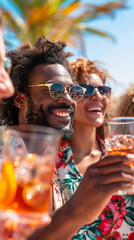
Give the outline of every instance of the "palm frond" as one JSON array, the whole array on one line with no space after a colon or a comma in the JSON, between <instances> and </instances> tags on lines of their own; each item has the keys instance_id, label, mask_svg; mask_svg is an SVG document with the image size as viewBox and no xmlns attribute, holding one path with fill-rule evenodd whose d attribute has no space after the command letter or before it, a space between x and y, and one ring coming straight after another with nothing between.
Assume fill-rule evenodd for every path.
<instances>
[{"instance_id":1,"label":"palm frond","mask_svg":"<svg viewBox=\"0 0 134 240\"><path fill-rule=\"evenodd\" d=\"M91 27L90 22L98 19L105 16L108 17L114 17L115 13L118 9L126 9L126 0L118 0L110 1L106 3L97 5L88 3L89 4L85 4L78 0L67 1L65 0L9 0L14 4L20 13L16 17L13 13L2 8L6 29L12 30L18 38L22 43L28 41L35 44L36 39L42 35L44 35L48 38L56 41L59 40L64 40L75 47L78 47L84 53L84 38L83 40L84 33L88 34L92 34L112 40L116 39L111 35L112 34Z\"/></svg>"}]
</instances>

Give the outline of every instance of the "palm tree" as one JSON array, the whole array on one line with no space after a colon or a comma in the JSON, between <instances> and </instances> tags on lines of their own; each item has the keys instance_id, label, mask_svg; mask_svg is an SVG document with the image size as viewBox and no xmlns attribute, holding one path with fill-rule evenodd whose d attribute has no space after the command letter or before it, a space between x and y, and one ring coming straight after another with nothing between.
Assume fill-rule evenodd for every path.
<instances>
[{"instance_id":1,"label":"palm tree","mask_svg":"<svg viewBox=\"0 0 134 240\"><path fill-rule=\"evenodd\" d=\"M126 0L111 1L107 3L101 5L87 4L82 3L80 0L72 1L68 3L64 0L10 0L10 3L14 4L19 14L15 14L12 12L4 8L0 2L0 5L3 12L6 30L15 33L17 38L23 43L26 41L28 41L33 44L39 36L45 35L47 38L55 41L60 40L64 40L68 43L75 47L77 47L83 51L84 49L83 34L87 32L90 34L95 34L106 38L113 39L113 37L109 34L100 30L92 28L89 25L91 21L98 19L103 16L113 17L116 10L126 8L125 4ZM10 39L8 39L8 43L10 43Z\"/></svg>"}]
</instances>

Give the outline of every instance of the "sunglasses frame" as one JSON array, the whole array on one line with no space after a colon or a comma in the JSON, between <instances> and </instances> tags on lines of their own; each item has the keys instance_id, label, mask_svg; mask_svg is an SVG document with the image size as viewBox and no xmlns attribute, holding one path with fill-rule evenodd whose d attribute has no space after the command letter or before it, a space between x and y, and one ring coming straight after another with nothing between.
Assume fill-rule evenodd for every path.
<instances>
[{"instance_id":1,"label":"sunglasses frame","mask_svg":"<svg viewBox=\"0 0 134 240\"><path fill-rule=\"evenodd\" d=\"M104 96L104 95L108 98L110 98L111 94L111 88L107 86L104 85L100 86L94 86L88 83L84 84L80 84L81 87L88 86L90 87L90 85L93 89L93 92L90 96L89 94L86 96L84 97L86 97L93 96L95 92L95 90L96 88L99 93L100 94L102 95L100 96ZM106 87L109 91L107 92L101 93L101 90L98 90L102 87ZM89 90L85 87L86 89L84 96L85 94L86 95L86 91ZM109 97L108 95L109 93Z\"/></svg>"},{"instance_id":2,"label":"sunglasses frame","mask_svg":"<svg viewBox=\"0 0 134 240\"><path fill-rule=\"evenodd\" d=\"M40 87L47 86L48 87L50 96L54 99L57 100L61 99L65 94L67 92L70 94L68 95L72 98L71 99L77 102L81 100L82 100L82 99L84 96L86 90L87 89L79 85L68 86L64 86L62 83L56 82L52 82L54 83L49 83L37 84L29 85L27 86L31 88L32 87ZM51 93L51 87L53 84L57 84L56 83L60 84L64 87L64 91L63 95L59 98L54 98ZM73 86L74 87L77 86L81 87L81 88L83 91L83 95L81 99L79 100L75 100L71 97L70 92L70 90ZM69 90L69 91L67 91L67 87Z\"/></svg>"}]
</instances>

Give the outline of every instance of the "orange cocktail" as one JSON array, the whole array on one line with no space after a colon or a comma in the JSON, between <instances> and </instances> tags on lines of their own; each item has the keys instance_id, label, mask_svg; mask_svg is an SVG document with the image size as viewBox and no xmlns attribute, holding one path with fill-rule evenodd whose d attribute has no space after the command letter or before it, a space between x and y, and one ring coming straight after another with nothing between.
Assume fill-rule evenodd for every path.
<instances>
[{"instance_id":1,"label":"orange cocktail","mask_svg":"<svg viewBox=\"0 0 134 240\"><path fill-rule=\"evenodd\" d=\"M37 226L43 224L50 213L51 193L52 180L59 141L59 133L54 129L31 125L22 125L18 126L9 127L5 130L4 137L4 142L3 157L1 166L0 177L0 215L15 222L26 223L30 224L30 226Z\"/></svg>"},{"instance_id":2,"label":"orange cocktail","mask_svg":"<svg viewBox=\"0 0 134 240\"><path fill-rule=\"evenodd\" d=\"M134 117L120 117L118 118L114 118L106 121L104 125L105 139L106 149L107 155L111 155L118 154L124 155L129 153L134 154ZM120 194L134 194L134 189L130 191L119 191ZM134 163L129 163L125 162L124 164L130 165L134 167Z\"/></svg>"},{"instance_id":3,"label":"orange cocktail","mask_svg":"<svg viewBox=\"0 0 134 240\"><path fill-rule=\"evenodd\" d=\"M122 155L130 153L134 154L134 136L130 135L113 135L115 136L108 137L105 139L107 155L121 154ZM129 165L134 166L134 163L130 163Z\"/></svg>"},{"instance_id":4,"label":"orange cocktail","mask_svg":"<svg viewBox=\"0 0 134 240\"><path fill-rule=\"evenodd\" d=\"M27 158L25 159L25 163L20 161L10 162L12 161L7 161L3 163L1 171L0 190L1 188L0 195L0 209L6 209L15 211L20 214L32 214L33 216L37 213L44 213L48 214L49 210L50 190L53 175L54 163L44 163L40 166L41 159L35 154L28 154Z\"/></svg>"}]
</instances>

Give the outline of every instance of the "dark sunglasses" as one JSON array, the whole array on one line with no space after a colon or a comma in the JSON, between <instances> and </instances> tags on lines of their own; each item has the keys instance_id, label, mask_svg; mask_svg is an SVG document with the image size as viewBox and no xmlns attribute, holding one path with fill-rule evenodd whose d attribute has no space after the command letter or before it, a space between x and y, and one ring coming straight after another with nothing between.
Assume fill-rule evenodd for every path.
<instances>
[{"instance_id":1,"label":"dark sunglasses","mask_svg":"<svg viewBox=\"0 0 134 240\"><path fill-rule=\"evenodd\" d=\"M84 96L85 97L93 96L95 92L95 89L97 89L100 94L104 97L110 98L111 94L111 88L106 86L98 86L98 87L90 85L91 84L80 84L80 86L83 86L81 87L86 88L86 90Z\"/></svg>"},{"instance_id":2,"label":"dark sunglasses","mask_svg":"<svg viewBox=\"0 0 134 240\"><path fill-rule=\"evenodd\" d=\"M68 87L58 82L54 82L56 83L47 83L31 85L28 85L28 87L40 87L44 86L48 87L49 91L49 93L52 98L57 100L62 98L66 92L67 90L69 94L72 99L77 102L81 100L83 97L86 90L87 89L79 85L68 86Z\"/></svg>"}]
</instances>

